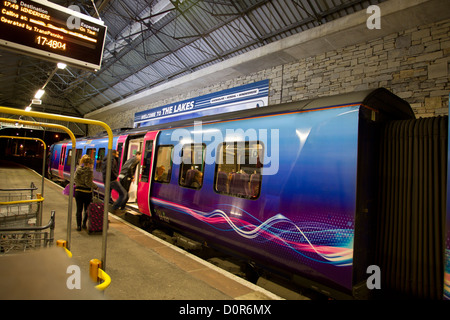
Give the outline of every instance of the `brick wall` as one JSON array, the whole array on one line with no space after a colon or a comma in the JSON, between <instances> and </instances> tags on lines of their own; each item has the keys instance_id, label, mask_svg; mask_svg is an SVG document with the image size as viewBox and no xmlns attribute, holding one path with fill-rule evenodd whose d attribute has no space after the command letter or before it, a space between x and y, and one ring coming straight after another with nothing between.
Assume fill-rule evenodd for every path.
<instances>
[{"instance_id":1,"label":"brick wall","mask_svg":"<svg viewBox=\"0 0 450 320\"><path fill-rule=\"evenodd\" d=\"M374 88L385 87L410 103L417 117L428 117L448 114L448 99L450 91L449 71L450 55L450 20L445 20L440 22L422 26L389 35L382 38L332 51L244 76L182 94L171 96L166 99L154 102L150 104L107 116L103 120L113 128L132 126L134 113L178 101L265 79L270 79L269 104L275 104Z\"/></svg>"}]
</instances>

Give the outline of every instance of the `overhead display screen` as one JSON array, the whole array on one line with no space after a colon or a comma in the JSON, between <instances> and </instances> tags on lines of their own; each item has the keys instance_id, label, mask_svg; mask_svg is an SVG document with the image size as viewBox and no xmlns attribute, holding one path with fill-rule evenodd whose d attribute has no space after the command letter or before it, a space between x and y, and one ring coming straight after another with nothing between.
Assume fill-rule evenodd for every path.
<instances>
[{"instance_id":1,"label":"overhead display screen","mask_svg":"<svg viewBox=\"0 0 450 320\"><path fill-rule=\"evenodd\" d=\"M0 0L0 46L26 54L65 63L76 66L93 70L98 70L101 66L106 28L102 21L47 1L39 0L10 0L6 1Z\"/></svg>"}]
</instances>

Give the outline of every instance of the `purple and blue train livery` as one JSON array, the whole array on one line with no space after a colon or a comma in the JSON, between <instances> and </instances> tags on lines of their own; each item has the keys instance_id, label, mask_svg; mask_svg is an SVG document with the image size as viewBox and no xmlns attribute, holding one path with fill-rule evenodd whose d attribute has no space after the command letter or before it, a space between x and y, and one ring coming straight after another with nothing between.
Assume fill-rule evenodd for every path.
<instances>
[{"instance_id":1,"label":"purple and blue train livery","mask_svg":"<svg viewBox=\"0 0 450 320\"><path fill-rule=\"evenodd\" d=\"M121 165L131 156L130 147L142 151L142 159L137 174L134 202L141 213L150 216L154 222L165 224L194 238L228 251L271 271L289 275L294 281L336 297L366 298L371 292L366 283L369 276L367 267L374 264L376 216L373 212L377 202L378 150L374 145L378 143L380 128L386 121L412 119L414 115L409 104L384 89L368 91L231 113L119 132L114 138L114 149L119 149ZM103 136L77 140L77 158L88 152L95 156L95 182L103 187L99 162L106 152L99 150L107 148L107 140ZM68 179L71 142L62 142L50 148L50 170L54 175Z\"/></svg>"},{"instance_id":2,"label":"purple and blue train livery","mask_svg":"<svg viewBox=\"0 0 450 320\"><path fill-rule=\"evenodd\" d=\"M277 155L271 154L272 161L268 165L279 165L276 174L266 175L263 166L260 174L260 194L255 199L230 195L230 191L217 192L218 164L205 165L202 189L180 188L178 178L174 177L167 183L154 183L150 200L157 217L192 233L199 234L248 257L259 256L271 265L289 269L301 274L324 274L322 281L331 279L344 288L351 289L355 216L359 105L351 105L305 113L301 112L267 117L259 117L238 121L216 123L202 126L203 131L218 130L228 143L226 130L233 131L254 129L265 130L266 142L258 136L256 141L263 145L263 153L270 154L274 144L278 144L279 159L274 160ZM172 140L175 129L161 131L157 145L169 146L175 144ZM181 166L173 163L172 172L179 173ZM271 140L278 135L279 140ZM188 131L195 131L193 126ZM232 137L236 139L248 137Z\"/></svg>"},{"instance_id":3,"label":"purple and blue train livery","mask_svg":"<svg viewBox=\"0 0 450 320\"><path fill-rule=\"evenodd\" d=\"M76 140L76 150L75 154L76 160L75 162L77 166L82 156L86 154L90 155L92 159L96 159L94 166L94 180L103 188L103 181L101 170L101 162L107 151L108 141L107 137L94 137L90 139L82 138ZM48 172L51 177L56 177L62 180L70 180L70 172L72 152L72 143L70 140L50 146L49 151L49 159ZM113 145L117 146L118 135L113 137Z\"/></svg>"}]
</instances>

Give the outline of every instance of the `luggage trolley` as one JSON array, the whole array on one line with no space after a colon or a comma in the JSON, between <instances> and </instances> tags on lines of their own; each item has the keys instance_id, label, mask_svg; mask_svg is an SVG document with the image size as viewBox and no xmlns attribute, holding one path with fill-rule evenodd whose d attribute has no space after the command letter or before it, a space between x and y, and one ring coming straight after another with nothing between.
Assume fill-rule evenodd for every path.
<instances>
[{"instance_id":1,"label":"luggage trolley","mask_svg":"<svg viewBox=\"0 0 450 320\"><path fill-rule=\"evenodd\" d=\"M21 252L32 249L36 249L44 247L48 247L52 245L54 241L55 215L55 211L52 211L50 220L46 226L20 227L0 227L0 255L10 253ZM48 231L44 231L45 229L49 229Z\"/></svg>"},{"instance_id":2,"label":"luggage trolley","mask_svg":"<svg viewBox=\"0 0 450 320\"><path fill-rule=\"evenodd\" d=\"M0 208L0 217L2 217L2 212L7 218L15 215L11 215L12 211L7 209L8 207L16 209L17 214L15 216L24 216L19 213L33 214L32 205L32 201L26 202L11 203L11 201L16 201L33 200L33 192L37 189L32 181L29 189L0 189L0 202L4 207L2 211ZM33 140L40 143L43 147L43 156L42 171L41 188L40 195L36 194L37 199L42 199L37 203L38 209L36 212L36 217L31 218L35 220L30 220L28 224L33 224L40 226L42 225L42 211L43 207L42 203L44 191L45 163L45 157L47 148L45 142L41 139L37 138L10 136L5 136L1 135L0 138L14 139L29 140ZM18 194L11 195L13 194L3 195L3 197L1 192L13 192ZM30 197L26 199L26 191L30 189ZM0 118L0 121L12 122L11 119L6 119ZM18 193L18 192L25 191L25 195ZM2 224L0 220L0 227Z\"/></svg>"},{"instance_id":3,"label":"luggage trolley","mask_svg":"<svg viewBox=\"0 0 450 320\"><path fill-rule=\"evenodd\" d=\"M26 227L36 225L42 202L42 198L40 194L34 194L34 192L37 188L32 181L29 188L0 189L0 228L11 227Z\"/></svg>"},{"instance_id":4,"label":"luggage trolley","mask_svg":"<svg viewBox=\"0 0 450 320\"><path fill-rule=\"evenodd\" d=\"M43 246L45 247L53 243L54 223L54 212L52 212L52 216L47 226L35 226L41 211L43 199L40 194L33 194L37 189L32 181L29 188L0 189L0 254L3 254L39 248ZM49 227L51 231L43 231Z\"/></svg>"}]
</instances>

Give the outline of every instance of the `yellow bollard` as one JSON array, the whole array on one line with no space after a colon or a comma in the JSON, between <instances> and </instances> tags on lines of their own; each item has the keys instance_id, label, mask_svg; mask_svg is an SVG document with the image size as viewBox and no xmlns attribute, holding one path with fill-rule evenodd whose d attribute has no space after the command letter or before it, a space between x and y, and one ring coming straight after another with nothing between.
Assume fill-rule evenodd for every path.
<instances>
[{"instance_id":1,"label":"yellow bollard","mask_svg":"<svg viewBox=\"0 0 450 320\"><path fill-rule=\"evenodd\" d=\"M98 275L98 271L100 267L101 269L101 261L98 259L90 259L89 274L92 281L97 283L99 280Z\"/></svg>"},{"instance_id":2,"label":"yellow bollard","mask_svg":"<svg viewBox=\"0 0 450 320\"><path fill-rule=\"evenodd\" d=\"M101 261L98 259L91 259L90 262L89 271L89 275L92 281L101 284L99 284L94 287L98 290L102 291L104 290L110 285L111 281L111 277L107 274L101 269Z\"/></svg>"},{"instance_id":3,"label":"yellow bollard","mask_svg":"<svg viewBox=\"0 0 450 320\"><path fill-rule=\"evenodd\" d=\"M60 247L67 248L67 241L65 240L57 240L56 243L57 247Z\"/></svg>"},{"instance_id":4,"label":"yellow bollard","mask_svg":"<svg viewBox=\"0 0 450 320\"><path fill-rule=\"evenodd\" d=\"M72 256L72 254L67 248L67 241L65 240L57 240L56 243L57 247L61 247L64 248L65 251L69 258L73 257Z\"/></svg>"}]
</instances>

